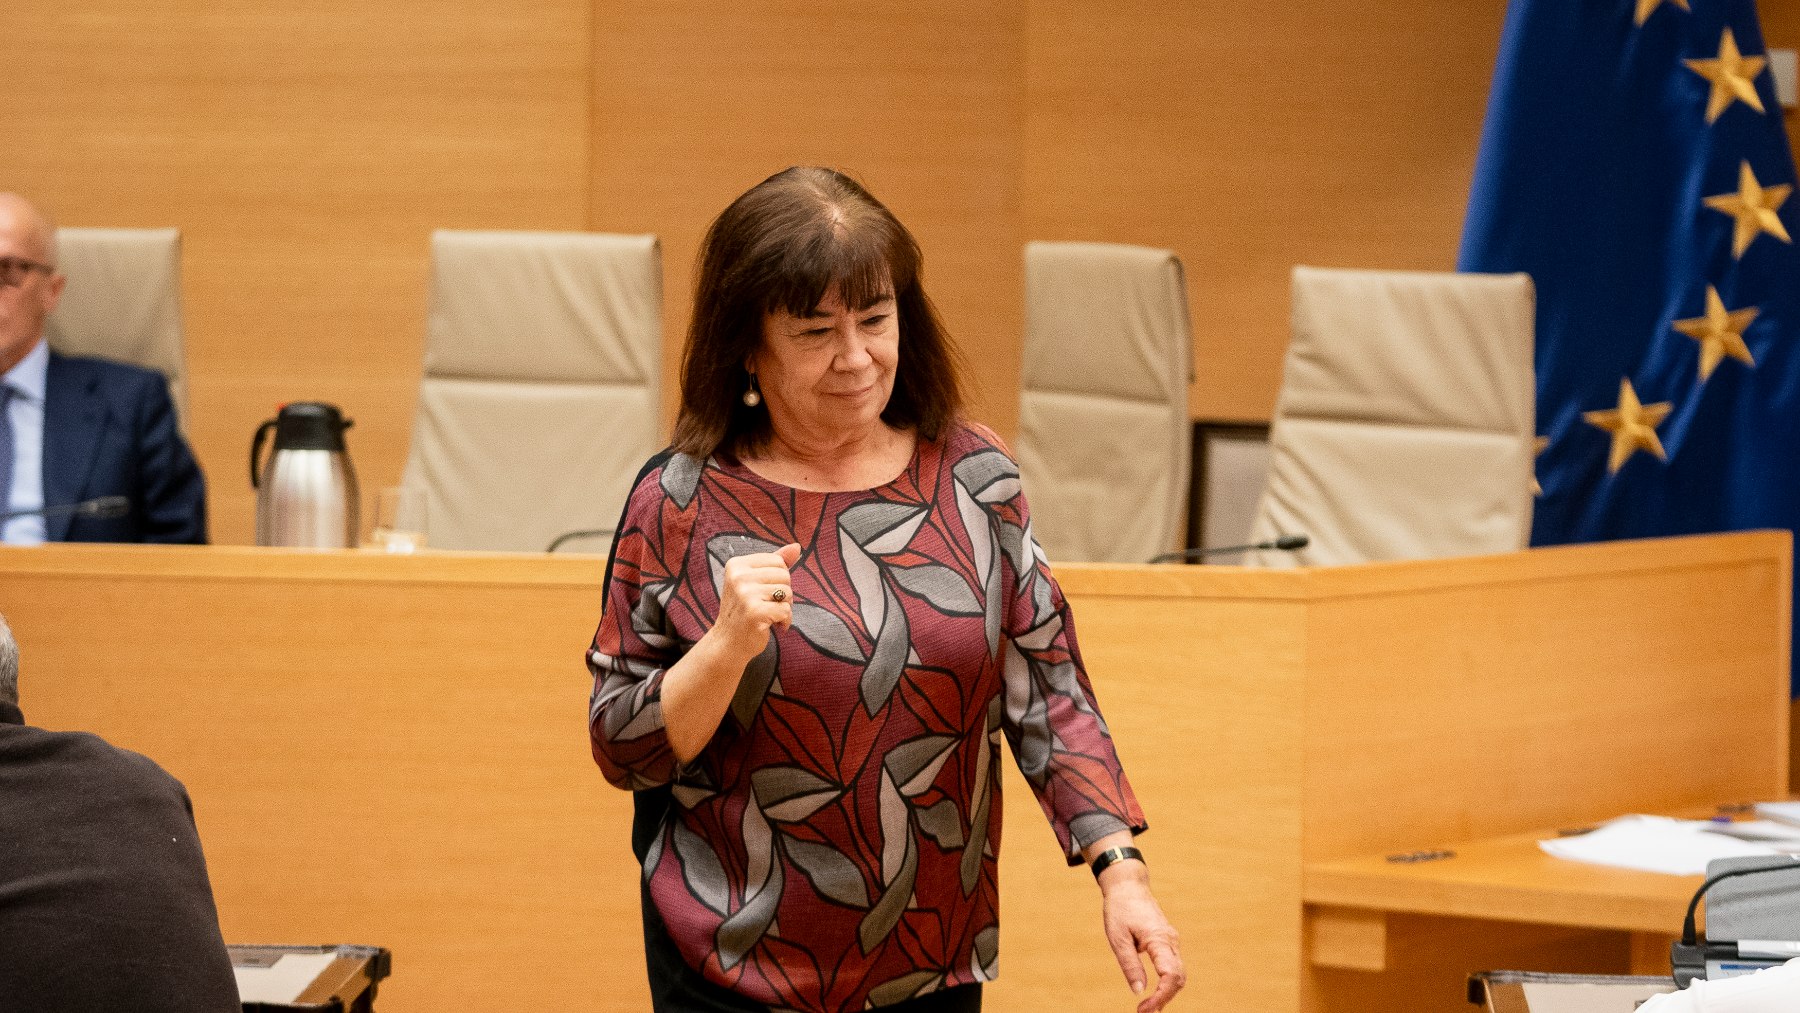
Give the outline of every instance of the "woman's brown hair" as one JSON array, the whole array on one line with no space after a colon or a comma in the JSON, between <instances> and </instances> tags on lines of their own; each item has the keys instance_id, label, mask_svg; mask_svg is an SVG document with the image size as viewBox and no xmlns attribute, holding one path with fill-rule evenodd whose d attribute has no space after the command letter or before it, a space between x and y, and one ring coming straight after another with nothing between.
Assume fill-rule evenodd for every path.
<instances>
[{"instance_id":1,"label":"woman's brown hair","mask_svg":"<svg viewBox=\"0 0 1800 1013\"><path fill-rule=\"evenodd\" d=\"M770 177L735 200L713 221L702 244L694 303L680 374L681 403L672 442L673 450L703 459L719 449L755 448L771 435L767 408L745 406L741 399L749 381L745 363L761 344L765 314L779 309L800 316L811 312L829 292L836 292L849 308L863 310L892 293L900 335L900 352L893 392L881 418L891 426L914 428L922 439L936 439L962 407L960 356L921 285L922 256L915 239L884 205L848 176L827 168L794 167Z\"/></svg>"}]
</instances>

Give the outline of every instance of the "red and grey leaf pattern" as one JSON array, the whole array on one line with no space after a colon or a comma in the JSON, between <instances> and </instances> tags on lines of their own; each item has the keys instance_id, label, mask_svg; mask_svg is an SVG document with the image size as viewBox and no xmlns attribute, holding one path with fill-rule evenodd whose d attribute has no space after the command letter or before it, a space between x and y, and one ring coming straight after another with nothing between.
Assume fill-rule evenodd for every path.
<instances>
[{"instance_id":1,"label":"red and grey leaf pattern","mask_svg":"<svg viewBox=\"0 0 1800 1013\"><path fill-rule=\"evenodd\" d=\"M860 871L840 852L830 847L791 837L784 839L783 849L790 862L803 873L821 896L850 907L867 908L867 885Z\"/></svg>"},{"instance_id":2,"label":"red and grey leaf pattern","mask_svg":"<svg viewBox=\"0 0 1800 1013\"><path fill-rule=\"evenodd\" d=\"M872 491L822 494L769 483L726 453L704 462L669 453L650 464L634 489L615 545L603 616L587 658L594 680L589 723L594 756L610 782L633 790L670 784L677 796L642 863L649 894L683 957L714 981L771 1007L816 1013L881 1006L997 974L998 748L1007 738L1066 850L1143 821L1083 672L1066 605L1033 536L1015 464L986 429L964 424L919 448L902 476ZM724 563L738 554L770 551L791 541L803 547L793 569L794 619L746 669L720 730L696 761L677 769L662 724L660 693L664 673L705 633L716 615Z\"/></svg>"}]
</instances>

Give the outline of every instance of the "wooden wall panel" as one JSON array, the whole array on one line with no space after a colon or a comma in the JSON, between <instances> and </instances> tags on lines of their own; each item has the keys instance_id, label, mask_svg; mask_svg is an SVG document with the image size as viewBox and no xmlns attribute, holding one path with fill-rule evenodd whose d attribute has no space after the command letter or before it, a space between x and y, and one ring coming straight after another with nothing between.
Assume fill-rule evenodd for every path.
<instances>
[{"instance_id":1,"label":"wooden wall panel","mask_svg":"<svg viewBox=\"0 0 1800 1013\"><path fill-rule=\"evenodd\" d=\"M7 32L13 100L1 108L0 184L41 196L70 224L179 225L187 232L187 286L196 445L213 480L217 539L248 540L252 499L241 475L249 431L281 401L310 396L339 400L360 421L352 444L368 488L394 481L407 443L422 332L427 234L432 227L588 228L661 234L665 247L669 394L687 313L692 262L703 227L736 194L787 163L822 162L855 170L921 237L932 292L975 364L976 414L1012 433L1022 312L1019 245L1028 238L1084 238L1171 246L1188 262L1196 338L1196 415L1260 420L1272 407L1287 330L1288 272L1293 263L1445 269L1454 259L1504 4L1450 5L1424 18L1402 4L1353 7L1313 0L1275 7L1126 0L1100 13L1067 0L887 8L758 0L737 4L594 5L563 0L527 11L404 0L370 9L340 2L302 12L184 0L153 14L103 0L75 14L37 1ZM1763 4L1771 45L1800 44L1800 14Z\"/></svg>"},{"instance_id":2,"label":"wooden wall panel","mask_svg":"<svg viewBox=\"0 0 1800 1013\"><path fill-rule=\"evenodd\" d=\"M1453 268L1504 7L1502 2L1438 5L1303 3L1268 5L1121 0L1099 17L1091 5L1061 0L1034 1L1027 33L1027 105L1023 183L1024 229L1027 239L1093 239L1173 248L1187 263L1197 376L1190 403L1197 417L1266 419L1272 408L1287 340L1289 271L1293 264L1446 270Z\"/></svg>"},{"instance_id":3,"label":"wooden wall panel","mask_svg":"<svg viewBox=\"0 0 1800 1013\"><path fill-rule=\"evenodd\" d=\"M1766 48L1800 49L1800 5L1780 2L1765 3L1759 9ZM1783 113L1790 142L1790 151L1800 158L1800 111L1786 108ZM1800 737L1790 737L1790 791L1800 795ZM1794 700L1790 709L1791 726L1800 725L1800 700Z\"/></svg>"},{"instance_id":4,"label":"wooden wall panel","mask_svg":"<svg viewBox=\"0 0 1800 1013\"><path fill-rule=\"evenodd\" d=\"M282 7L240 0L142 5L102 0L75 6L32 3L7 20L8 101L0 104L0 187L34 195L69 225L174 226L183 229L192 439L210 480L215 541L244 543L253 537L253 503L245 460L252 430L282 402L307 399L333 400L357 420L350 444L366 491L397 482L408 443L422 348L428 233L436 227L580 228L586 220L588 5L578 0L529 5L423 0Z\"/></svg>"},{"instance_id":5,"label":"wooden wall panel","mask_svg":"<svg viewBox=\"0 0 1800 1013\"><path fill-rule=\"evenodd\" d=\"M1472 923L1466 892L1324 896L1323 903L1433 916L1395 921L1389 973L1313 972L1303 918L1318 860L1414 849L1708 800L1768 798L1785 782L1790 535L1764 532L1552 548L1490 557L1291 570L1074 564L1058 568L1098 697L1152 829L1143 839L1160 901L1187 940L1193 986L1178 1009L1210 1011L1461 1011L1461 976L1482 967L1625 969L1624 938L1554 929L1578 903L1616 933L1620 909L1559 876L1545 881L1528 862L1484 889L1516 927ZM606 788L584 745L580 722L589 683L579 655L593 628L602 561L595 557L461 553L389 554L151 546L53 546L0 553L0 602L23 647L23 709L40 727L88 729L154 757L190 788L227 937L239 941L357 941L393 947L397 971L380 996L384 1013L459 1010L637 1011L646 1008L627 795ZM1001 889L1002 977L988 994L992 1012L1127 1010L1130 998L1102 940L1095 885L1082 869L1067 869L1030 791L1008 774ZM1205 954L1228 940L1234 974L1216 974ZM108 616L104 635L67 617L85 610Z\"/></svg>"},{"instance_id":6,"label":"wooden wall panel","mask_svg":"<svg viewBox=\"0 0 1800 1013\"><path fill-rule=\"evenodd\" d=\"M1788 0L1766 0L1758 6L1766 47L1772 49L1800 49L1800 4L1795 4ZM1800 152L1800 113L1793 109L1784 109L1783 113L1792 151Z\"/></svg>"},{"instance_id":7,"label":"wooden wall panel","mask_svg":"<svg viewBox=\"0 0 1800 1013\"><path fill-rule=\"evenodd\" d=\"M748 0L739 3L596 5L595 20L592 228L603 231L656 232L662 236L665 262L665 420L673 420L680 348L689 314L694 259L706 226L732 199L770 174L793 164L823 164L851 171L913 231L925 251L927 290L973 363L974 415L1009 433L1015 425L1022 304L1018 180L1021 148L1024 10L1016 4L927 2L889 7L836 0L824 3Z\"/></svg>"}]
</instances>

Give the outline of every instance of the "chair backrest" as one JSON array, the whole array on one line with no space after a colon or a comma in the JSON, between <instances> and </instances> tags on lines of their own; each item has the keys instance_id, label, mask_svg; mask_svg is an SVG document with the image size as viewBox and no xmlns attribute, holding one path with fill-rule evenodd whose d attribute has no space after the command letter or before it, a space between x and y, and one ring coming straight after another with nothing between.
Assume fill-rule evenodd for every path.
<instances>
[{"instance_id":1,"label":"chair backrest","mask_svg":"<svg viewBox=\"0 0 1800 1013\"><path fill-rule=\"evenodd\" d=\"M424 490L428 543L440 548L541 551L565 531L613 527L641 464L660 447L661 263L657 237L576 233L438 231L433 234L430 303L423 378L404 483Z\"/></svg>"},{"instance_id":2,"label":"chair backrest","mask_svg":"<svg viewBox=\"0 0 1800 1013\"><path fill-rule=\"evenodd\" d=\"M1053 561L1143 562L1155 554L1182 547L1186 533L1192 442L1187 393L1191 380L1191 336L1183 271L1179 259L1168 250L1098 243L1032 242L1025 246L1026 325L1022 367L1018 457L1024 488L1032 507L1034 532Z\"/></svg>"},{"instance_id":3,"label":"chair backrest","mask_svg":"<svg viewBox=\"0 0 1800 1013\"><path fill-rule=\"evenodd\" d=\"M1271 470L1251 535L1259 542L1283 533L1306 534L1312 543L1300 553L1255 553L1249 562L1267 565L1323 565L1506 552L1527 546L1531 521L1535 392L1533 370L1534 292L1529 276L1335 270L1297 267L1293 275L1292 337L1271 432Z\"/></svg>"},{"instance_id":4,"label":"chair backrest","mask_svg":"<svg viewBox=\"0 0 1800 1013\"><path fill-rule=\"evenodd\" d=\"M157 370L166 376L179 419L185 423L186 400L184 336L180 293L181 243L178 229L58 228L57 235L59 269L68 279L58 307L45 324L50 346L62 354L101 357Z\"/></svg>"}]
</instances>

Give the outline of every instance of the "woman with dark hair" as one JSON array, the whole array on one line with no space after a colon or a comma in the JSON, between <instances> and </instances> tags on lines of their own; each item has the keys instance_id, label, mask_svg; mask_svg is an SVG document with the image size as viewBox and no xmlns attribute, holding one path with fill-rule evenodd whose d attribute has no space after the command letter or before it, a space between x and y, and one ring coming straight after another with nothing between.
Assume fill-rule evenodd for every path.
<instances>
[{"instance_id":1,"label":"woman with dark hair","mask_svg":"<svg viewBox=\"0 0 1800 1013\"><path fill-rule=\"evenodd\" d=\"M757 185L720 214L706 236L681 376L682 402L672 446L646 464L625 507L607 572L603 617L587 658L595 679L589 722L594 757L611 783L637 793L632 845L642 866L644 938L657 1011L835 1011L878 1007L913 1013L979 1010L981 984L997 973L998 748L1004 734L1072 863L1089 861L1101 887L1106 935L1134 992L1146 985L1140 953L1149 957L1160 979L1138 1009L1160 1010L1185 981L1175 933L1150 894L1143 854L1130 843L1145 825L1081 663L1067 605L1032 534L1016 466L994 433L962 418L958 357L921 286L919 247L893 214L855 182L831 169L791 168Z\"/></svg>"}]
</instances>

